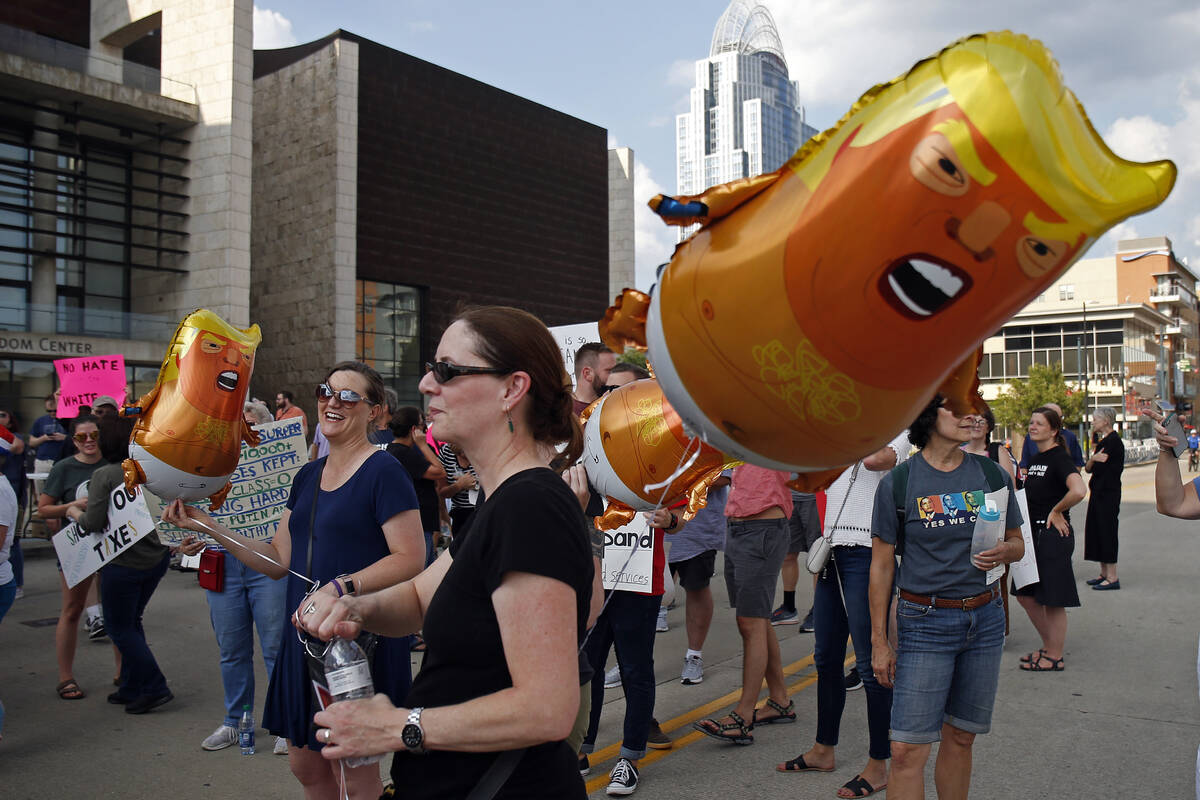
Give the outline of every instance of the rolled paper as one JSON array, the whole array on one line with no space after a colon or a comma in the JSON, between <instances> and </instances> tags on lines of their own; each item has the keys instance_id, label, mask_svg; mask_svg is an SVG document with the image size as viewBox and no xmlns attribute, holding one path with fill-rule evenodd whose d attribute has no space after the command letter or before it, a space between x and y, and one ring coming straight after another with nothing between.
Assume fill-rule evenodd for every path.
<instances>
[{"instance_id":1,"label":"rolled paper","mask_svg":"<svg viewBox=\"0 0 1200 800\"><path fill-rule=\"evenodd\" d=\"M138 417L131 437L130 457L123 465L126 486L131 489L140 483L163 500L211 498L210 508L218 509L230 489L229 479L237 469L242 441L257 445L259 436L244 422L242 413L252 373L255 351L262 338L257 324L243 330L232 326L210 310L200 309L183 318L171 341L154 387L133 406L124 410L126 415Z\"/></svg>"},{"instance_id":2,"label":"rolled paper","mask_svg":"<svg viewBox=\"0 0 1200 800\"><path fill-rule=\"evenodd\" d=\"M673 411L709 445L733 458L775 469L816 473L849 464L879 449L912 421L938 390L959 412L978 407L975 350L1016 312L1048 288L1097 238L1120 221L1158 206L1173 188L1177 168L1169 161L1136 164L1115 156L1096 133L1075 96L1064 86L1051 55L1039 42L1008 32L969 36L863 96L837 125L809 141L776 173L714 187L697 196L652 200L652 208L688 209L703 226L675 250L654 291L646 321L648 357Z\"/></svg>"}]
</instances>

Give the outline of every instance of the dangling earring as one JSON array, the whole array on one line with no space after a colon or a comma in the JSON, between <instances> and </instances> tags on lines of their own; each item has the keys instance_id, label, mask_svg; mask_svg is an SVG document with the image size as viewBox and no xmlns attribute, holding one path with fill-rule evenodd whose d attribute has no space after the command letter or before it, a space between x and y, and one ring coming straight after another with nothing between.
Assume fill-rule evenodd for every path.
<instances>
[{"instance_id":1,"label":"dangling earring","mask_svg":"<svg viewBox=\"0 0 1200 800\"><path fill-rule=\"evenodd\" d=\"M504 410L506 415L508 428L510 432L510 434L515 433L512 419L510 411L507 405Z\"/></svg>"}]
</instances>

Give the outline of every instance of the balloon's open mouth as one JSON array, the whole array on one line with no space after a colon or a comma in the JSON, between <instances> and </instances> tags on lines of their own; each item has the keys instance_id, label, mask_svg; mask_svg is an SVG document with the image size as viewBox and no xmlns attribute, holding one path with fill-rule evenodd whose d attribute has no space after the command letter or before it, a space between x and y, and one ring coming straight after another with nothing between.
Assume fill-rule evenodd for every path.
<instances>
[{"instance_id":1,"label":"balloon's open mouth","mask_svg":"<svg viewBox=\"0 0 1200 800\"><path fill-rule=\"evenodd\" d=\"M237 389L239 381L238 373L231 371L224 371L218 375L217 382L218 389L231 392Z\"/></svg>"},{"instance_id":2,"label":"balloon's open mouth","mask_svg":"<svg viewBox=\"0 0 1200 800\"><path fill-rule=\"evenodd\" d=\"M973 285L969 274L952 264L927 254L913 254L894 261L880 278L880 290L885 299L903 315L916 320L927 319L937 314L968 290Z\"/></svg>"}]
</instances>

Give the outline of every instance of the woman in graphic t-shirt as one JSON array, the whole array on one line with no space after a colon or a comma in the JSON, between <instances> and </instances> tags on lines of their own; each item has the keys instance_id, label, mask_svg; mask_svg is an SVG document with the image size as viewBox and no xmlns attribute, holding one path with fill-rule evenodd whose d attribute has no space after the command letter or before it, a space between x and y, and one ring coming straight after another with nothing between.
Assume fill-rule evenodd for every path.
<instances>
[{"instance_id":1,"label":"woman in graphic t-shirt","mask_svg":"<svg viewBox=\"0 0 1200 800\"><path fill-rule=\"evenodd\" d=\"M1028 671L1060 671L1064 669L1064 651L1067 628L1066 608L1080 606L1071 560L1075 541L1068 510L1085 498L1084 483L1066 449L1061 418L1054 409L1043 406L1032 412L1027 432L1038 451L1030 458L1025 487L1039 577L1039 582L1012 591L1029 616L1043 642L1040 649L1023 657L1021 669Z\"/></svg>"}]
</instances>

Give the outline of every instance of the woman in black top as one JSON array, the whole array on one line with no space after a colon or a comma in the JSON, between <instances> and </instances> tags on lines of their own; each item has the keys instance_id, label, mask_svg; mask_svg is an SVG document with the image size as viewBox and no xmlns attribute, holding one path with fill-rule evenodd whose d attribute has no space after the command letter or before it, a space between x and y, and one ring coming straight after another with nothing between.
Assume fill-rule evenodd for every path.
<instances>
[{"instance_id":1,"label":"woman in black top","mask_svg":"<svg viewBox=\"0 0 1200 800\"><path fill-rule=\"evenodd\" d=\"M1074 547L1074 538L1068 511L1086 496L1083 482L1066 450L1060 415L1053 409L1043 406L1032 412L1027 432L1039 451L1030 457L1025 487L1039 578L1039 582L1011 591L1026 611L1042 640L1042 648L1023 657L1021 668L1028 671L1060 671L1064 669L1063 661L1067 623L1066 607L1080 606L1071 560Z\"/></svg>"},{"instance_id":2,"label":"woman in black top","mask_svg":"<svg viewBox=\"0 0 1200 800\"><path fill-rule=\"evenodd\" d=\"M1086 581L1096 590L1120 590L1117 572L1118 538L1118 520L1121 498L1121 481L1124 464L1124 447L1120 435L1114 431L1115 413L1112 408L1100 407L1093 412L1093 432L1099 441L1084 468L1092 476L1089 483L1090 496L1085 523L1085 560L1100 562L1100 576Z\"/></svg>"},{"instance_id":3,"label":"woman in black top","mask_svg":"<svg viewBox=\"0 0 1200 800\"><path fill-rule=\"evenodd\" d=\"M586 524L575 496L539 455L539 445L568 442L560 463L573 463L582 451L582 437L558 348L543 323L527 313L511 308L487 307L465 312L447 329L420 388L428 397L432 434L467 450L488 498L476 509L468 538L456 541L429 568L412 580L365 597L321 598L298 617L301 625L322 638L354 636L363 628L391 636L422 629L428 649L405 708L396 708L382 696L335 704L315 717L327 759L398 751L391 773L406 799L465 797L494 763L511 771L496 798L584 798L575 755L564 741L571 730L579 703L578 649L588 613L593 568Z\"/></svg>"}]
</instances>

